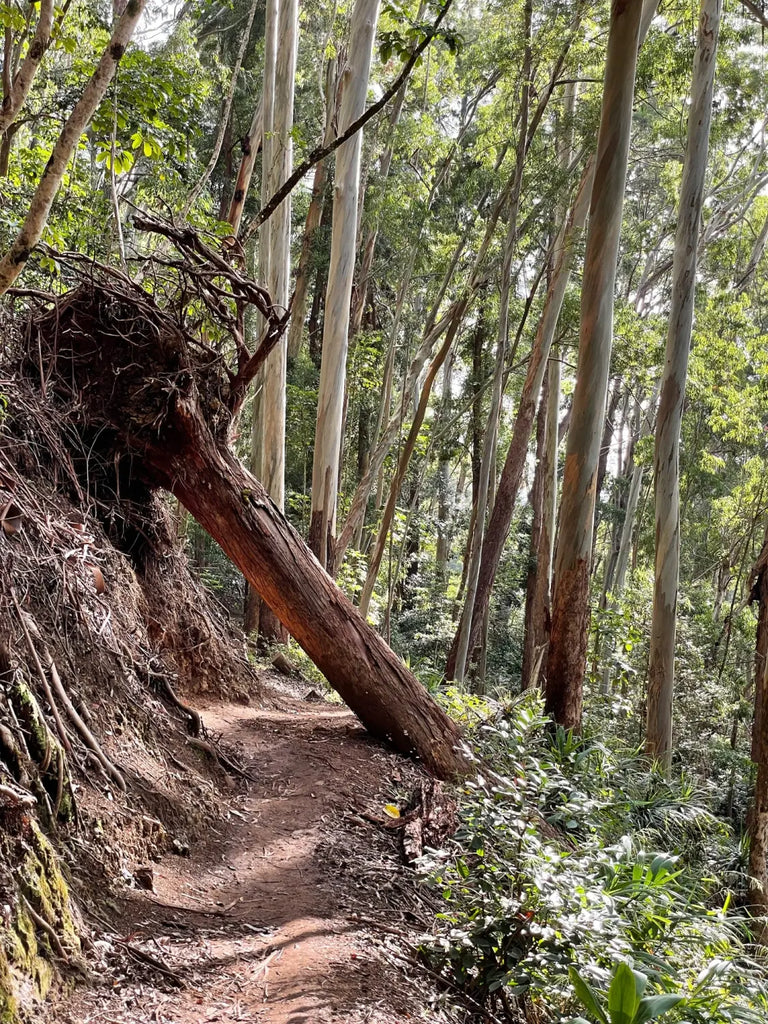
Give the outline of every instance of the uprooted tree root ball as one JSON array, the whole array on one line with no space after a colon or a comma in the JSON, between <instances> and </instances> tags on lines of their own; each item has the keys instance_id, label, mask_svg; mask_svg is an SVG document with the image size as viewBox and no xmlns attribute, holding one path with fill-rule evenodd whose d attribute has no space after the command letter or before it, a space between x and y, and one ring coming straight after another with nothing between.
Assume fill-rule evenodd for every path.
<instances>
[{"instance_id":1,"label":"uprooted tree root ball","mask_svg":"<svg viewBox=\"0 0 768 1024\"><path fill-rule=\"evenodd\" d=\"M53 395L64 415L100 463L115 492L133 497L159 487L171 492L218 543L368 729L403 754L418 757L429 771L441 778L458 777L468 769L459 729L323 570L305 544L271 500L261 483L245 470L228 447L227 434L242 400L242 388L270 337L269 333L249 358L226 320L219 319L217 345L209 344L200 324L186 324L195 305L172 304L164 310L145 289L104 268L31 320L29 369ZM212 265L210 287L224 271Z\"/></svg>"}]
</instances>

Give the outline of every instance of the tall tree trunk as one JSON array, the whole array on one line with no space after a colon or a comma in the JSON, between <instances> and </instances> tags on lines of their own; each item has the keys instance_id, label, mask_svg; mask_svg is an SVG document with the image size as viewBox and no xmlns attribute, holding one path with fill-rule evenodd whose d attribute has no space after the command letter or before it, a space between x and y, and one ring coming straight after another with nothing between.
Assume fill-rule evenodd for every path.
<instances>
[{"instance_id":1,"label":"tall tree trunk","mask_svg":"<svg viewBox=\"0 0 768 1024\"><path fill-rule=\"evenodd\" d=\"M501 410L508 341L508 326L510 295L512 283L511 267L517 232L516 217L510 216L503 256L499 308L496 355L490 408L482 446L482 456L475 490L474 511L474 528L470 547L464 605L457 633L458 639L454 677L459 683L464 681L469 658L470 633L477 588L488 503L491 467L495 452L499 419ZM530 28L530 5L526 4L527 23Z\"/></svg>"},{"instance_id":2,"label":"tall tree trunk","mask_svg":"<svg viewBox=\"0 0 768 1024\"><path fill-rule=\"evenodd\" d=\"M526 460L540 390L557 324L568 284L575 247L586 219L592 180L592 163L585 170L567 223L563 224L556 246L557 258L533 344L510 443L497 489L496 497L485 535L474 605L469 649L473 651L479 641L481 626L510 526ZM458 641L458 632L447 660L445 673L447 678L453 677Z\"/></svg>"},{"instance_id":3,"label":"tall tree trunk","mask_svg":"<svg viewBox=\"0 0 768 1024\"><path fill-rule=\"evenodd\" d=\"M471 234L471 227L466 230L455 249L425 324L420 345L412 360L404 381L401 398L397 404L400 409L408 404L415 392L419 377L435 344L454 321L456 310L461 305L466 312L483 280L481 272L492 241L497 222L514 182L514 176L507 183L496 201L486 224L483 238L476 254L466 283L459 299L453 302L438 321L438 315L441 305ZM365 514L365 509L375 481L394 442L400 433L401 425L398 411L385 425L371 454L369 470L356 488L345 523L336 545L336 562L338 566L345 551Z\"/></svg>"},{"instance_id":4,"label":"tall tree trunk","mask_svg":"<svg viewBox=\"0 0 768 1024\"><path fill-rule=\"evenodd\" d=\"M29 45L24 59L16 71L11 67L10 55L7 50L4 60L3 75L4 86L2 103L0 107L0 138L4 137L19 113L29 92L40 63L50 45L54 19L54 0L41 0L35 33Z\"/></svg>"},{"instance_id":5,"label":"tall tree trunk","mask_svg":"<svg viewBox=\"0 0 768 1024\"><path fill-rule=\"evenodd\" d=\"M613 299L628 156L642 1L638 0L612 0L602 108L582 288L581 326L578 365L566 455L556 562L546 688L546 710L564 728L581 729L582 696L590 615L589 600L589 579L596 481L601 429L606 403L612 339Z\"/></svg>"},{"instance_id":6,"label":"tall tree trunk","mask_svg":"<svg viewBox=\"0 0 768 1024\"><path fill-rule=\"evenodd\" d=\"M435 591L441 598L444 592L450 550L452 509L449 494L450 459L444 445L440 455L437 474L437 500L438 504L435 567ZM449 413L452 395L453 369L454 360L450 354L444 365L441 404L441 420L447 420Z\"/></svg>"},{"instance_id":7,"label":"tall tree trunk","mask_svg":"<svg viewBox=\"0 0 768 1024\"><path fill-rule=\"evenodd\" d=\"M748 819L750 892L749 901L753 914L762 918L757 931L757 940L765 946L768 942L768 687L768 529L766 532L763 547L752 573L751 602L758 601L758 616L754 670L754 717L752 731L751 760L756 765L753 798Z\"/></svg>"},{"instance_id":8,"label":"tall tree trunk","mask_svg":"<svg viewBox=\"0 0 768 1024\"><path fill-rule=\"evenodd\" d=\"M331 253L327 291L313 467L311 515L309 533L309 545L323 566L333 565L338 483L338 470L342 439L350 303L355 258L362 136L360 131L337 150L336 158ZM356 0L352 13L348 65L342 74L340 124L341 131L346 130L364 111L380 0Z\"/></svg>"},{"instance_id":9,"label":"tall tree trunk","mask_svg":"<svg viewBox=\"0 0 768 1024\"><path fill-rule=\"evenodd\" d=\"M455 308L450 325L443 344L431 363L426 376L416 411L391 484L388 498L372 553L366 578L362 590L359 603L359 611L364 618L367 614L384 551L387 536L394 518L398 497L427 409L433 383L453 344L469 300L466 296Z\"/></svg>"},{"instance_id":10,"label":"tall tree trunk","mask_svg":"<svg viewBox=\"0 0 768 1024\"><path fill-rule=\"evenodd\" d=\"M272 195L290 175L292 166L292 140L294 89L297 44L298 0L270 0L267 6L267 31L269 61L265 59L263 181L267 195ZM286 358L286 342L283 336L267 358L262 369L261 420L261 481L280 510L284 506ZM290 250L291 202L289 197L282 202L268 222L262 228L261 247L266 256L261 272L275 305L287 309L290 295ZM285 632L279 621L265 607L260 614L259 630L263 639L285 641ZM273 92L270 100L267 76L271 74L271 52L274 52Z\"/></svg>"},{"instance_id":11,"label":"tall tree trunk","mask_svg":"<svg viewBox=\"0 0 768 1024\"><path fill-rule=\"evenodd\" d=\"M622 379L617 378L611 391L604 417L603 430L600 446L595 491L595 513L593 529L593 552L597 536L597 532L599 524L599 517L597 513L597 506L599 505L615 430L614 421L621 397Z\"/></svg>"},{"instance_id":12,"label":"tall tree trunk","mask_svg":"<svg viewBox=\"0 0 768 1024\"><path fill-rule=\"evenodd\" d=\"M255 107L248 133L242 140L242 153L232 197L227 214L226 219L232 228L232 232L234 236L238 234L254 168L256 158L262 147L262 141L264 132L263 123L263 98L260 98Z\"/></svg>"},{"instance_id":13,"label":"tall tree trunk","mask_svg":"<svg viewBox=\"0 0 768 1024\"><path fill-rule=\"evenodd\" d=\"M533 514L529 545L529 557L526 590L525 619L521 682L522 689L529 689L536 686L546 643L547 623L546 619L549 602L549 575L545 567L540 564L544 534L545 506L545 481L548 467L546 458L549 404L548 385L549 372L543 382L537 418L536 443L536 465L530 503Z\"/></svg>"},{"instance_id":14,"label":"tall tree trunk","mask_svg":"<svg viewBox=\"0 0 768 1024\"><path fill-rule=\"evenodd\" d=\"M53 150L34 193L25 219L9 250L0 260L0 295L4 294L21 274L32 251L39 241L46 226L49 214L69 162L82 134L92 119L107 90L144 9L146 0L129 0L122 15L117 21L110 40L92 76L82 92L54 145Z\"/></svg>"},{"instance_id":15,"label":"tall tree trunk","mask_svg":"<svg viewBox=\"0 0 768 1024\"><path fill-rule=\"evenodd\" d=\"M656 534L655 580L650 649L646 752L666 766L670 764L672 748L672 710L677 597L679 569L679 444L693 319L698 241L707 160L721 0L701 0L698 41L693 72L687 146L683 171L674 255L671 305L665 362L655 440L654 475Z\"/></svg>"}]
</instances>

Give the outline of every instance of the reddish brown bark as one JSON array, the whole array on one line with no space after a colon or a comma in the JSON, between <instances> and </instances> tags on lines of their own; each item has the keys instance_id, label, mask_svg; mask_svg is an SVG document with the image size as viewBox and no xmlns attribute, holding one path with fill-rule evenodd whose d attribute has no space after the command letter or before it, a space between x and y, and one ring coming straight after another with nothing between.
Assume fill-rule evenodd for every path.
<instances>
[{"instance_id":1,"label":"reddish brown bark","mask_svg":"<svg viewBox=\"0 0 768 1024\"><path fill-rule=\"evenodd\" d=\"M605 412L613 332L613 301L631 128L636 63L642 8L641 0L613 1L611 12L601 117L582 283L579 353L563 481L546 685L546 708L559 726L579 730L581 722L581 706L590 616L589 578L600 442Z\"/></svg>"},{"instance_id":2,"label":"reddish brown bark","mask_svg":"<svg viewBox=\"0 0 768 1024\"><path fill-rule=\"evenodd\" d=\"M589 593L589 563L581 559L575 566L563 573L558 583L558 595L563 607L569 608L570 614L553 618L550 639L550 646L547 664L546 711L559 726L579 732L581 727L584 672L573 674L572 664L585 665L586 661L590 616ZM564 678L568 679L568 685L552 685L551 680L559 681Z\"/></svg>"},{"instance_id":3,"label":"reddish brown bark","mask_svg":"<svg viewBox=\"0 0 768 1024\"><path fill-rule=\"evenodd\" d=\"M510 443L500 477L493 507L485 534L474 604L469 646L470 659L480 640L483 622L506 539L508 535L525 464L538 399L559 315L569 278L574 246L584 223L592 178L591 160L585 169L563 238L562 245L552 277L531 353ZM445 674L448 679L454 678L459 641L458 630L447 659Z\"/></svg>"},{"instance_id":4,"label":"reddish brown bark","mask_svg":"<svg viewBox=\"0 0 768 1024\"><path fill-rule=\"evenodd\" d=\"M415 678L337 588L255 478L244 469L232 453L216 444L193 399L178 401L162 446L146 450L145 457L161 483L173 492L232 559L372 734L385 740L402 753L418 756L429 770L442 778L460 773L464 762L457 748L461 738L458 729L436 705Z\"/></svg>"}]
</instances>

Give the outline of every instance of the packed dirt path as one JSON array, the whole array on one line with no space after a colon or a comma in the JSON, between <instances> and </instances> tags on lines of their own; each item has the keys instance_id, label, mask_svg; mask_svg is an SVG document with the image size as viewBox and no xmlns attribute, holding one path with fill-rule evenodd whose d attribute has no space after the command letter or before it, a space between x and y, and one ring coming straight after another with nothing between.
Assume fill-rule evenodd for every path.
<instances>
[{"instance_id":1,"label":"packed dirt path","mask_svg":"<svg viewBox=\"0 0 768 1024\"><path fill-rule=\"evenodd\" d=\"M130 891L95 944L94 958L102 958L101 983L80 990L53 1011L55 1021L70 1024L187 1024L246 1022L253 1024L397 1024L420 1020L445 1021L458 1019L442 1008L424 975L408 959L407 935L430 927L431 910L398 858L396 834L382 826L385 803L403 803L419 774L416 768L370 741L351 713L341 707L279 695L265 708L235 705L201 707L207 731L238 750L252 780L227 798L221 826L186 856L167 854L153 868L154 892Z\"/></svg>"}]
</instances>

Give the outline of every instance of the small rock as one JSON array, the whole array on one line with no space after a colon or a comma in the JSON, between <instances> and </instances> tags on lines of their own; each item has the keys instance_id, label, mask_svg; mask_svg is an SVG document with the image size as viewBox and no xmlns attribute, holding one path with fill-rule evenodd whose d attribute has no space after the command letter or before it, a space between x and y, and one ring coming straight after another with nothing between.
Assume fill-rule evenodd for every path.
<instances>
[{"instance_id":1,"label":"small rock","mask_svg":"<svg viewBox=\"0 0 768 1024\"><path fill-rule=\"evenodd\" d=\"M179 856L188 857L190 854L190 850L189 845L176 838L172 839L172 851Z\"/></svg>"}]
</instances>

